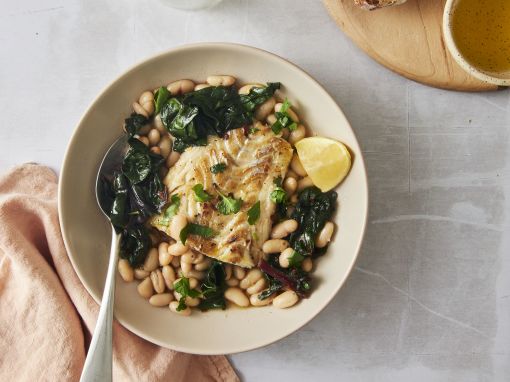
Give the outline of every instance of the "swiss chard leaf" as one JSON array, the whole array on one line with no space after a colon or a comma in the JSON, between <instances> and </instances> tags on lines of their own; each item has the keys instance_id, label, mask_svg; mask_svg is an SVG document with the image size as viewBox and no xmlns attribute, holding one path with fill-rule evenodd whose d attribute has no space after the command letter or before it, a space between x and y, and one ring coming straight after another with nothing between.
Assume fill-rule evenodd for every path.
<instances>
[{"instance_id":1,"label":"swiss chard leaf","mask_svg":"<svg viewBox=\"0 0 510 382\"><path fill-rule=\"evenodd\" d=\"M128 259L129 263L134 267L142 264L145 259L148 250L150 246L150 240L148 232L144 225L140 224L135 224L123 230L120 251L120 257Z\"/></svg>"},{"instance_id":2,"label":"swiss chard leaf","mask_svg":"<svg viewBox=\"0 0 510 382\"><path fill-rule=\"evenodd\" d=\"M217 235L215 231L209 227L193 223L188 223L181 231L179 237L182 243L184 245L189 235L195 235L200 236L206 238L211 238Z\"/></svg>"},{"instance_id":3,"label":"swiss chard leaf","mask_svg":"<svg viewBox=\"0 0 510 382\"><path fill-rule=\"evenodd\" d=\"M274 95L275 91L281 87L281 83L278 82L274 83L267 83L267 86L263 87L253 87L248 94L240 96L242 103L246 111L254 111L255 108L265 102Z\"/></svg>"},{"instance_id":4,"label":"swiss chard leaf","mask_svg":"<svg viewBox=\"0 0 510 382\"><path fill-rule=\"evenodd\" d=\"M202 184L196 184L192 189L194 192L194 196L196 201L199 202L206 202L211 200L212 196L205 192Z\"/></svg>"},{"instance_id":5,"label":"swiss chard leaf","mask_svg":"<svg viewBox=\"0 0 510 382\"><path fill-rule=\"evenodd\" d=\"M224 296L224 292L227 286L225 282L226 274L222 263L215 261L208 270L206 278L201 287L203 299L198 306L200 310L217 309L226 309L226 304Z\"/></svg>"},{"instance_id":6,"label":"swiss chard leaf","mask_svg":"<svg viewBox=\"0 0 510 382\"><path fill-rule=\"evenodd\" d=\"M149 120L143 115L132 113L131 116L126 119L125 120L125 129L128 135L131 137L138 133L139 130L149 122Z\"/></svg>"},{"instance_id":7,"label":"swiss chard leaf","mask_svg":"<svg viewBox=\"0 0 510 382\"><path fill-rule=\"evenodd\" d=\"M298 222L298 229L291 234L289 242L292 248L304 255L313 255L315 251L315 239L317 235L324 226L327 221L330 220L335 208L337 197L337 193L333 191L329 191L325 193L321 192L316 186L306 188L300 192L297 204L291 217Z\"/></svg>"},{"instance_id":8,"label":"swiss chard leaf","mask_svg":"<svg viewBox=\"0 0 510 382\"><path fill-rule=\"evenodd\" d=\"M254 225L258 220L260 216L260 201L257 201L247 212L248 217L248 221L249 225Z\"/></svg>"},{"instance_id":9,"label":"swiss chard leaf","mask_svg":"<svg viewBox=\"0 0 510 382\"><path fill-rule=\"evenodd\" d=\"M225 171L227 167L227 164L222 162L220 162L210 167L211 172L214 174L221 173Z\"/></svg>"},{"instance_id":10,"label":"swiss chard leaf","mask_svg":"<svg viewBox=\"0 0 510 382\"><path fill-rule=\"evenodd\" d=\"M282 284L283 287L293 290L301 296L305 297L310 293L309 275L305 272L298 268L282 268L278 262L278 256L270 256L267 261L262 259L259 263L259 269L269 276L275 279Z\"/></svg>"},{"instance_id":11,"label":"swiss chard leaf","mask_svg":"<svg viewBox=\"0 0 510 382\"><path fill-rule=\"evenodd\" d=\"M155 110L155 114L161 113L160 112L168 100L170 98L171 94L166 87L160 87L156 92L154 96Z\"/></svg>"},{"instance_id":12,"label":"swiss chard leaf","mask_svg":"<svg viewBox=\"0 0 510 382\"><path fill-rule=\"evenodd\" d=\"M182 107L182 103L176 98L172 98L166 102L161 108L160 115L163 124L169 131L173 120L177 115Z\"/></svg>"},{"instance_id":13,"label":"swiss chard leaf","mask_svg":"<svg viewBox=\"0 0 510 382\"><path fill-rule=\"evenodd\" d=\"M275 293L279 291L283 288L283 284L278 280L271 276L266 273L264 273L264 275L268 283L268 287L258 295L259 300L264 300L268 298Z\"/></svg>"},{"instance_id":14,"label":"swiss chard leaf","mask_svg":"<svg viewBox=\"0 0 510 382\"><path fill-rule=\"evenodd\" d=\"M114 198L110 208L109 212L110 219L117 232L121 229L125 228L129 221L128 211L129 207L128 202L129 202L128 191L128 184L127 180L122 173L115 174L111 189L114 195Z\"/></svg>"}]
</instances>

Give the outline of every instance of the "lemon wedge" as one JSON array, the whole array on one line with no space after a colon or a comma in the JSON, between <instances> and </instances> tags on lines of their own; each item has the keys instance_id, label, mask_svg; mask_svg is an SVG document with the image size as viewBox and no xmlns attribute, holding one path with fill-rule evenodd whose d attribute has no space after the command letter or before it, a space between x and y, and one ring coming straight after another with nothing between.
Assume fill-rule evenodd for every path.
<instances>
[{"instance_id":1,"label":"lemon wedge","mask_svg":"<svg viewBox=\"0 0 510 382\"><path fill-rule=\"evenodd\" d=\"M349 172L352 163L350 153L347 147L343 143L328 138L320 137L309 137L298 141L295 145L301 163L314 184L323 192L329 191L338 185L346 176Z\"/></svg>"}]
</instances>

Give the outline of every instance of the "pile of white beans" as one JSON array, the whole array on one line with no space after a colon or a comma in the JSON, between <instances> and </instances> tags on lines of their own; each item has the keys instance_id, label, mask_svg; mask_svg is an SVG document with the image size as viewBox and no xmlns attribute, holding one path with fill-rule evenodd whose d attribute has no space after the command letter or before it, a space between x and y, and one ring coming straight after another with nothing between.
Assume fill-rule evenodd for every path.
<instances>
[{"instance_id":1,"label":"pile of white beans","mask_svg":"<svg viewBox=\"0 0 510 382\"><path fill-rule=\"evenodd\" d=\"M191 249L179 241L179 234L188 222L185 215L175 215L170 224L170 239L163 241L156 235L151 235L152 245L142 266L133 269L127 259L119 259L118 270L124 282L140 281L137 287L138 293L152 305L160 307L168 306L172 312L185 316L190 316L192 309L200 304L200 298L185 297L186 309L179 311L177 309L181 297L174 287L181 277L187 277L191 288L200 292L200 285L212 263L211 259ZM224 264L227 288L224 294L225 299L240 307L273 305L278 308L288 308L299 302L299 296L292 290L284 291L262 300L258 297L268 286L262 271L257 268L247 269L229 264ZM162 171L162 177L178 161L180 154L172 150L172 137L165 128L159 114L154 116L151 123L143 127L135 137L149 147L152 152L162 155L165 159L166 166ZM289 259L294 251L284 239L298 228L297 220L287 219L273 226L270 238L263 245L262 249L265 254L279 254L278 260L281 267L289 268ZM314 184L295 153L282 185L293 204L297 202L297 192ZM216 75L207 77L206 83L197 83L187 78L170 83L167 88L173 96L213 86L230 86L236 84L236 78L228 75ZM255 110L256 128L267 129L276 121L275 113L281 109L282 105L276 97L272 97ZM132 106L135 112L149 118L155 113L154 94L157 89L153 91L145 91ZM298 125L297 129L291 132L285 129L279 134L292 145L305 137L307 132L295 111L290 108L286 112ZM335 227L333 222L327 222L317 237L315 244L317 248L324 248L331 240ZM239 94L248 94L253 87L264 87L261 83L244 84L239 89ZM313 260L307 256L300 265L304 271L309 272L313 270Z\"/></svg>"}]
</instances>

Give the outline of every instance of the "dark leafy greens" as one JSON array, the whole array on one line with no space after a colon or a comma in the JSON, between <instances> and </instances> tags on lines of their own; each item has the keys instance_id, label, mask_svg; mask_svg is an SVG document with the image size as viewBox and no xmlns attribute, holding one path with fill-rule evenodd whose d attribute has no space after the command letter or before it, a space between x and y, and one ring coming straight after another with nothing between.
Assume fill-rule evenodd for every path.
<instances>
[{"instance_id":1,"label":"dark leafy greens","mask_svg":"<svg viewBox=\"0 0 510 382\"><path fill-rule=\"evenodd\" d=\"M150 152L146 146L135 138L130 138L128 142L130 147L125 157L119 172L115 173L113 179L103 179L103 191L106 195L109 204L104 206L116 231L121 234L120 256L127 259L132 266L140 265L144 260L150 244L149 235L145 223L149 217L161 211L167 202L167 192L161 180L159 173L164 160L161 156Z\"/></svg>"},{"instance_id":2,"label":"dark leafy greens","mask_svg":"<svg viewBox=\"0 0 510 382\"><path fill-rule=\"evenodd\" d=\"M316 186L306 188L300 192L297 204L291 217L298 222L298 229L291 234L289 241L291 247L302 255L308 255L319 254L324 251L316 251L315 246L315 239L317 235L324 226L327 221L330 220L335 208L337 197L337 193L333 191L323 193Z\"/></svg>"},{"instance_id":3,"label":"dark leafy greens","mask_svg":"<svg viewBox=\"0 0 510 382\"><path fill-rule=\"evenodd\" d=\"M160 87L156 92L154 96L155 110L155 114L161 113L160 112L162 108L168 100L170 98L171 94L166 87Z\"/></svg>"},{"instance_id":4,"label":"dark leafy greens","mask_svg":"<svg viewBox=\"0 0 510 382\"><path fill-rule=\"evenodd\" d=\"M282 268L278 262L278 256L274 255L269 257L267 261L262 259L259 263L259 267L267 276L270 281L269 284L271 287L271 278L275 280L272 287L273 293L284 288L293 290L302 297L306 297L310 291L309 277L308 273L303 271L299 268ZM279 288L277 282L281 284Z\"/></svg>"},{"instance_id":5,"label":"dark leafy greens","mask_svg":"<svg viewBox=\"0 0 510 382\"><path fill-rule=\"evenodd\" d=\"M205 281L201 284L202 295L203 299L198 306L202 311L213 309L226 309L226 304L224 296L224 292L227 287L225 281L226 275L223 264L215 260L207 273Z\"/></svg>"},{"instance_id":6,"label":"dark leafy greens","mask_svg":"<svg viewBox=\"0 0 510 382\"><path fill-rule=\"evenodd\" d=\"M210 167L210 169L213 174L221 173L225 171L227 167L227 164L225 163L218 163L214 165Z\"/></svg>"},{"instance_id":7,"label":"dark leafy greens","mask_svg":"<svg viewBox=\"0 0 510 382\"><path fill-rule=\"evenodd\" d=\"M131 137L138 133L139 130L149 122L149 120L143 115L132 113L131 116L126 119L125 118L125 123L124 125L126 133Z\"/></svg>"},{"instance_id":8,"label":"dark leafy greens","mask_svg":"<svg viewBox=\"0 0 510 382\"><path fill-rule=\"evenodd\" d=\"M160 116L164 125L175 138L174 151L183 152L187 147L207 144L207 135L224 136L228 131L248 125L252 122L253 112L256 106L264 102L273 95L275 90L281 85L271 82L267 87L252 89L248 95L240 96L234 87L210 87L188 93L182 96L170 98L161 108Z\"/></svg>"}]
</instances>

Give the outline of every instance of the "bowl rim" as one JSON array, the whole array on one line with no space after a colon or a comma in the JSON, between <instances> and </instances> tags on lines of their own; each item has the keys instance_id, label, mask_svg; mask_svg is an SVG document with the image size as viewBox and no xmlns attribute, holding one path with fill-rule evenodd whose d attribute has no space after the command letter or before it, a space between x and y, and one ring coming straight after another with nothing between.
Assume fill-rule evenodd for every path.
<instances>
[{"instance_id":1,"label":"bowl rim","mask_svg":"<svg viewBox=\"0 0 510 382\"><path fill-rule=\"evenodd\" d=\"M362 221L361 231L356 248L356 252L349 265L345 274L338 284L324 300L320 307L297 327L280 333L269 341L261 341L252 345L237 348L226 353L222 351L204 352L182 346L166 343L153 336L147 334L128 323L123 317L113 316L122 326L138 336L146 340L162 347L185 353L203 355L214 355L235 354L258 349L281 340L302 328L326 308L337 294L344 284L352 271L359 255L365 236L369 213L369 193L367 172L359 141L350 123L342 110L334 99L315 78L297 65L278 55L260 48L238 43L224 42L199 42L201 43L182 44L163 51L139 61L124 71L120 75L103 87L99 94L90 102L76 125L69 140L63 157L58 184L58 214L61 232L67 255L80 281L94 301L100 305L102 297L93 293L80 269L76 265L70 244L65 231L63 213L64 208L62 194L64 186L63 180L69 171L68 166L69 158L72 148L76 145L77 134L86 118L92 113L93 107L107 92L113 86L123 80L139 67L160 59L168 54L177 54L184 51L205 48L231 49L260 54L269 59L279 61L283 64L291 67L306 77L316 86L322 97L329 99L337 110L343 117L347 124L359 151L356 159L361 167L363 185L365 198L363 200L365 216Z\"/></svg>"},{"instance_id":2,"label":"bowl rim","mask_svg":"<svg viewBox=\"0 0 510 382\"><path fill-rule=\"evenodd\" d=\"M459 50L452 33L451 20L457 4L459 0L447 0L444 9L442 23L443 37L446 44L447 48L457 63L462 69L476 78L484 82L500 86L510 86L510 78L502 78L491 75L477 68L466 60L463 54Z\"/></svg>"}]
</instances>

